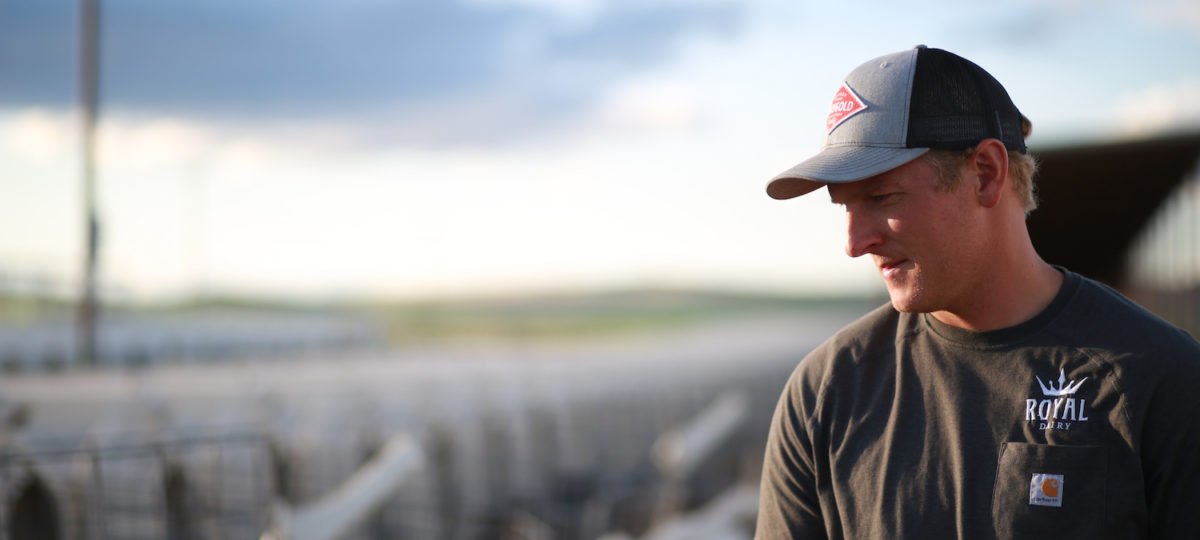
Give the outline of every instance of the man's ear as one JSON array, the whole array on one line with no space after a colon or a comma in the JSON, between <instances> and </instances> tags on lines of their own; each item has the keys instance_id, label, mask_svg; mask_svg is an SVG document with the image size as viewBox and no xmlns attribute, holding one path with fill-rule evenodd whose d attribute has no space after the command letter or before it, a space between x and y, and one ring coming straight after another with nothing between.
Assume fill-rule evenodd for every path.
<instances>
[{"instance_id":1,"label":"man's ear","mask_svg":"<svg viewBox=\"0 0 1200 540\"><path fill-rule=\"evenodd\" d=\"M970 173L978 178L977 197L981 205L987 208L993 208L999 203L1008 187L1008 153L1003 143L996 139L985 139L978 144L968 163Z\"/></svg>"}]
</instances>

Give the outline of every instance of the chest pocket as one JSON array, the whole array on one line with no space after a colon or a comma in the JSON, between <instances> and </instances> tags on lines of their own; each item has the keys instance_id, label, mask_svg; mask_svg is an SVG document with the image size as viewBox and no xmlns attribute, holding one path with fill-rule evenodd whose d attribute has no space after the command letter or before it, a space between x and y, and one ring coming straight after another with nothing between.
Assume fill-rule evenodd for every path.
<instances>
[{"instance_id":1,"label":"chest pocket","mask_svg":"<svg viewBox=\"0 0 1200 540\"><path fill-rule=\"evenodd\" d=\"M1106 449L1100 446L1051 445L1009 442L1002 447L996 474L992 500L992 516L998 539L1028 538L1091 539L1104 538L1108 467Z\"/></svg>"}]
</instances>

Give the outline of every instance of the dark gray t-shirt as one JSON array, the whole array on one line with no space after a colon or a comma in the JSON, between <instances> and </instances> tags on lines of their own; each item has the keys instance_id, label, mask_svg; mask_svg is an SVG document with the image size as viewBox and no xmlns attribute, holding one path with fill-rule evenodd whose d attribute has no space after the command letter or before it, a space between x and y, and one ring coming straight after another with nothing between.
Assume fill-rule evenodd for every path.
<instances>
[{"instance_id":1,"label":"dark gray t-shirt","mask_svg":"<svg viewBox=\"0 0 1200 540\"><path fill-rule=\"evenodd\" d=\"M788 538L967 538L1200 538L1200 342L1099 283L1067 272L1060 293L1039 316L1012 328L978 333L942 324L929 315L898 313L887 304L842 330L806 357L791 376L774 415L764 464L757 539Z\"/></svg>"}]
</instances>

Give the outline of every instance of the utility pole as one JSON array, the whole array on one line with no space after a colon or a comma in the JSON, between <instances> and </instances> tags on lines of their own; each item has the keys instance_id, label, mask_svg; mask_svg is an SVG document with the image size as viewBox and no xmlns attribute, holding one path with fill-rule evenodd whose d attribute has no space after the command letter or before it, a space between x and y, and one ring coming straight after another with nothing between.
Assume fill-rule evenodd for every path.
<instances>
[{"instance_id":1,"label":"utility pole","mask_svg":"<svg viewBox=\"0 0 1200 540\"><path fill-rule=\"evenodd\" d=\"M96 286L97 257L99 249L100 226L96 208L95 185L95 126L97 118L100 44L99 0L80 0L80 93L82 109L82 169L85 236L84 269L81 299L78 308L76 349L78 361L89 367L95 367L97 359L97 326L98 312Z\"/></svg>"}]
</instances>

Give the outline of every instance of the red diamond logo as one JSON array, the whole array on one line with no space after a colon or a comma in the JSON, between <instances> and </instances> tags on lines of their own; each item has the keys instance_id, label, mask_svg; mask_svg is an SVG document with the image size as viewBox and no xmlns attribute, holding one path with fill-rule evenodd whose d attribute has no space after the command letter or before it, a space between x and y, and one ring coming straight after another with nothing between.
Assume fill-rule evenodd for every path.
<instances>
[{"instance_id":1,"label":"red diamond logo","mask_svg":"<svg viewBox=\"0 0 1200 540\"><path fill-rule=\"evenodd\" d=\"M866 105L845 82L836 92L831 105L826 121L827 133L830 133L840 124L855 114L864 110L868 107Z\"/></svg>"}]
</instances>

